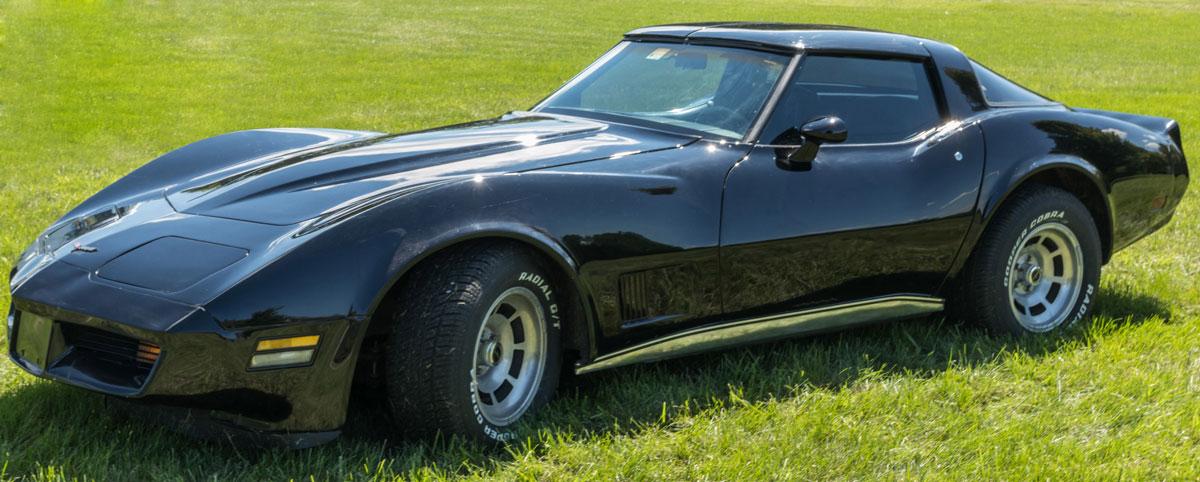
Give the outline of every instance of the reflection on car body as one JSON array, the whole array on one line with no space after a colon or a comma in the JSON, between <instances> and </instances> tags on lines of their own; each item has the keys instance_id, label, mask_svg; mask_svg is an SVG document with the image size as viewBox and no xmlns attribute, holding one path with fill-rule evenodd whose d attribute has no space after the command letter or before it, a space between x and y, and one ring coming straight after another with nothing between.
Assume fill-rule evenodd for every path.
<instances>
[{"instance_id":1,"label":"reflection on car body","mask_svg":"<svg viewBox=\"0 0 1200 482\"><path fill-rule=\"evenodd\" d=\"M512 437L512 426L551 397L561 365L580 373L748 343L942 311L1012 333L1054 332L1087 315L1096 296L1101 265L1114 253L1168 223L1186 190L1188 174L1177 123L1171 119L1067 107L1009 81L941 42L855 28L757 23L711 23L649 27L629 32L618 45L536 106L492 119L403 134L304 128L245 130L201 140L150 162L72 209L34 241L10 273L9 356L33 375L107 394L158 414L178 431L301 448L331 440L343 426L352 381L382 376L382 386L403 428L499 441Z\"/></svg>"}]
</instances>

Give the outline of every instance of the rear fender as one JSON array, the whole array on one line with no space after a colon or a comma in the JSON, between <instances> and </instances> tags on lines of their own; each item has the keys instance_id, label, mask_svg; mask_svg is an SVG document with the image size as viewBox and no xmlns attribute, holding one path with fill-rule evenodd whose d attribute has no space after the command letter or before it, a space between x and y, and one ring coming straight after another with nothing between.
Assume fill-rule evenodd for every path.
<instances>
[{"instance_id":1,"label":"rear fender","mask_svg":"<svg viewBox=\"0 0 1200 482\"><path fill-rule=\"evenodd\" d=\"M1073 191L1086 187L1087 192L1101 197L1102 201L1089 207L1106 242L1104 258L1163 225L1170 217L1173 205L1168 204L1165 209L1151 209L1155 198L1165 197L1171 202L1175 181L1175 167L1183 156L1166 133L1159 133L1121 118L1061 107L994 109L979 120L986 139L987 159L974 222L963 243L968 254L982 235L990 221L1009 196L1023 185L1030 182L1044 182L1061 186L1058 174L1049 175L1049 171L1057 171L1076 181L1064 186ZM959 256L948 275L952 278L957 275L969 257ZM1160 127L1168 128L1175 124L1163 118Z\"/></svg>"}]
</instances>

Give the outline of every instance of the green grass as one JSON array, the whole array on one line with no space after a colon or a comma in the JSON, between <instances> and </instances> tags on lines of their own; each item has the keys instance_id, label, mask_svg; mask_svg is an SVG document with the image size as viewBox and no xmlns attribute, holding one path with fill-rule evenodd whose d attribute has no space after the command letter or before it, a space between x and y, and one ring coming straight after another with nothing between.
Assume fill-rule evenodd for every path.
<instances>
[{"instance_id":1,"label":"green grass","mask_svg":"<svg viewBox=\"0 0 1200 482\"><path fill-rule=\"evenodd\" d=\"M0 363L0 479L390 479L394 478L589 479L1039 479L1200 479L1200 197L1193 191L1168 227L1115 256L1104 273L1096 316L1055 339L1008 339L937 319L903 322L569 379L524 443L496 453L455 442L404 441L387 431L382 410L367 401L358 401L345 435L332 444L300 452L246 452L178 436L108 409L100 395L30 377L8 362ZM849 24L922 35L954 43L982 63L1048 96L1073 105L1173 117L1183 125L1186 151L1200 159L1200 56L1200 7L1185 0L1041 3L833 1L802 5L795 1L719 2L540 2L503 6L487 1L348 2L248 1L164 2L0 0L0 263L7 267L42 228L87 196L159 154L199 138L239 129L280 126L316 126L397 132L480 118L531 105L612 45L625 30L646 24L723 19L752 19Z\"/></svg>"}]
</instances>

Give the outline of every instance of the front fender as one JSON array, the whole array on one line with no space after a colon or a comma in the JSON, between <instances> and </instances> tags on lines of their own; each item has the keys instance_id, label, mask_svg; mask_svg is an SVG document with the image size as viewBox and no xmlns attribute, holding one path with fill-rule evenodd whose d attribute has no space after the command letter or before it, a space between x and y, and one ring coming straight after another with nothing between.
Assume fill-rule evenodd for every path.
<instances>
[{"instance_id":1,"label":"front fender","mask_svg":"<svg viewBox=\"0 0 1200 482\"><path fill-rule=\"evenodd\" d=\"M591 303L578 276L578 262L559 241L529 224L510 220L489 220L474 209L463 209L460 216L423 216L431 205L446 204L443 200L456 198L454 184L473 182L468 179L443 184L426 192L415 192L352 218L314 230L299 227L289 242L301 241L294 248L247 277L204 306L224 327L239 329L340 319L368 321L386 302L391 290L404 275L430 255L453 245L480 238L507 238L533 247L555 263L581 298L584 320L589 328L593 325Z\"/></svg>"},{"instance_id":2,"label":"front fender","mask_svg":"<svg viewBox=\"0 0 1200 482\"><path fill-rule=\"evenodd\" d=\"M244 326L281 320L301 321L351 316L369 318L378 311L398 280L429 255L454 244L482 237L509 238L532 246L556 262L576 290L593 353L612 349L658 330L677 329L666 322L635 330L622 326L617 279L631 271L649 270L650 280L685 294L660 300L650 308L671 316L669 323L694 324L720 314L717 261L722 180L731 165L744 154L744 147L714 146L678 148L526 172L468 176L440 180L422 189L407 191L326 224L319 218L309 226L297 226L295 236L303 241L205 306L225 326Z\"/></svg>"}]
</instances>

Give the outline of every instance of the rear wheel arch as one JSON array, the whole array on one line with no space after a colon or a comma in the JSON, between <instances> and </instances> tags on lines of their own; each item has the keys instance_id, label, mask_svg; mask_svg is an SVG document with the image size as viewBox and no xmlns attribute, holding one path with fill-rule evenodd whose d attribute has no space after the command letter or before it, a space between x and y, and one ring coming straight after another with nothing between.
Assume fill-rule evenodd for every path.
<instances>
[{"instance_id":1,"label":"rear wheel arch","mask_svg":"<svg viewBox=\"0 0 1200 482\"><path fill-rule=\"evenodd\" d=\"M1100 179L1100 172L1095 166L1085 160L1073 157L1058 156L1056 159L1036 162L1018 179L1010 184L1003 197L991 205L985 214L985 219L989 220L1001 210L1012 194L1030 185L1043 185L1062 189L1072 194L1084 204L1092 218L1100 235L1102 262L1106 264L1111 257L1114 221L1110 204ZM980 231L986 230L986 222Z\"/></svg>"}]
</instances>

